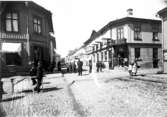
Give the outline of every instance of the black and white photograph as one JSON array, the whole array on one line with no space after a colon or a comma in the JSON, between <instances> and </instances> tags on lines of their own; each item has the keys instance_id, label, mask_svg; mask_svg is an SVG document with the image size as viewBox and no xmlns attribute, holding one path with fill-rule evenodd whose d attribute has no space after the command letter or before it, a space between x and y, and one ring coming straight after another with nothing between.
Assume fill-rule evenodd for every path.
<instances>
[{"instance_id":1,"label":"black and white photograph","mask_svg":"<svg viewBox=\"0 0 167 117\"><path fill-rule=\"evenodd\" d=\"M167 0L35 0L29 1L15 0L0 0L0 117L167 117Z\"/></svg>"}]
</instances>

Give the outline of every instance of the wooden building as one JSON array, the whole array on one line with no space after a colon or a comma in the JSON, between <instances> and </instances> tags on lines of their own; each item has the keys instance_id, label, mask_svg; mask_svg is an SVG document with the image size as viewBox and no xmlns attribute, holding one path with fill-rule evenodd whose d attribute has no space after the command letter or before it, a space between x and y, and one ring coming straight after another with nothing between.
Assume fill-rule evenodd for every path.
<instances>
[{"instance_id":1,"label":"wooden building","mask_svg":"<svg viewBox=\"0 0 167 117\"><path fill-rule=\"evenodd\" d=\"M37 61L41 60L42 61L45 68L47 69L54 59L54 50L56 47L56 43L55 38L50 33L54 33L52 21L52 13L41 6L31 1L1 1L0 4L0 36L1 64L1 73L2 75L6 75L12 72L16 74L18 73L22 73L26 72L29 68L29 64L33 61Z\"/></svg>"}]
</instances>

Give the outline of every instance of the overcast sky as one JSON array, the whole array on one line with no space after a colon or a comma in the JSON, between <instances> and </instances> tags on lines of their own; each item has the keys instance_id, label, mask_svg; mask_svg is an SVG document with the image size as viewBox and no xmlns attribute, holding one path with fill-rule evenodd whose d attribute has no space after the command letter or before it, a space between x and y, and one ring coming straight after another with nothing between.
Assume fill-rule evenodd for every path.
<instances>
[{"instance_id":1,"label":"overcast sky","mask_svg":"<svg viewBox=\"0 0 167 117\"><path fill-rule=\"evenodd\" d=\"M53 15L53 22L55 34L57 45L57 53L58 53L63 56L63 57L67 55L68 51L76 48L79 47L90 37L92 30L96 30L97 31L109 22L118 18L126 17L127 16L127 12L125 11L129 8L132 8L135 17L148 18L155 19L156 17L155 16L158 11L165 7L165 4L161 1L163 0L34 0L37 4L41 5L45 8L51 11Z\"/></svg>"}]
</instances>

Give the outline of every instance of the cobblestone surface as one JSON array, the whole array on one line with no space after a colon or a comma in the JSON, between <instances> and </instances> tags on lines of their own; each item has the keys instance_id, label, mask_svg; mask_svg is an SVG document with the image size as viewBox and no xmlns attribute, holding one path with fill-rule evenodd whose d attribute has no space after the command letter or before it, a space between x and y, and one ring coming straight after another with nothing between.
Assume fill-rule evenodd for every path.
<instances>
[{"instance_id":1,"label":"cobblestone surface","mask_svg":"<svg viewBox=\"0 0 167 117\"><path fill-rule=\"evenodd\" d=\"M118 69L118 70L105 71L101 73L96 73L88 74L86 71L81 77L76 74L67 74L63 77L61 77L61 74L48 74L44 81L43 85L42 92L38 93L33 93L30 79L26 79L14 86L15 93L11 95L11 85L9 81L4 81L4 90L8 93L3 95L3 100L0 105L1 117L5 117L5 114L8 117L166 117L167 113L167 80L149 75L143 76L138 75L130 79L127 72ZM139 74L144 72L139 71Z\"/></svg>"}]
</instances>

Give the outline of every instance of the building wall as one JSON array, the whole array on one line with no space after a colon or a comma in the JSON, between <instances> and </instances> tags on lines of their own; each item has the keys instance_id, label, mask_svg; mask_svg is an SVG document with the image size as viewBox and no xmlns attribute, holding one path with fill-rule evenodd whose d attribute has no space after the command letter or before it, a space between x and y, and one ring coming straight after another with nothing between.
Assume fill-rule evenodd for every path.
<instances>
[{"instance_id":1,"label":"building wall","mask_svg":"<svg viewBox=\"0 0 167 117\"><path fill-rule=\"evenodd\" d=\"M164 19L162 27L163 27L163 50L167 50L167 32L166 34L167 30L167 14ZM164 60L163 66L164 72L165 73L167 73L167 61ZM164 52L163 55L164 56ZM166 57L164 57L164 58L165 58Z\"/></svg>"},{"instance_id":2,"label":"building wall","mask_svg":"<svg viewBox=\"0 0 167 117\"><path fill-rule=\"evenodd\" d=\"M129 43L161 43L161 32L158 33L158 36L160 41L153 41L152 38L153 40L152 29L152 25L151 24L143 23L141 25L141 34L142 40L141 41L135 40L134 39L134 26L132 22L131 25L130 23L128 28L129 30L129 34L128 32L129 36L129 37L127 41ZM160 29L160 24L159 27Z\"/></svg>"},{"instance_id":3,"label":"building wall","mask_svg":"<svg viewBox=\"0 0 167 117\"><path fill-rule=\"evenodd\" d=\"M140 51L140 55L141 61L137 62L140 64L141 68L152 68L153 66L153 48L142 48L141 46ZM134 62L135 58L135 52L134 47L130 47L129 49L130 53L130 62ZM162 67L162 52L161 48L158 48L158 60L159 58L158 66L161 67Z\"/></svg>"},{"instance_id":4,"label":"building wall","mask_svg":"<svg viewBox=\"0 0 167 117\"><path fill-rule=\"evenodd\" d=\"M51 27L49 27L49 23L48 16L52 14L48 14L48 11L46 11L43 9L39 8L39 6L35 6L35 7L29 4L29 6L26 6L24 2L18 4L17 2L13 3L12 7L7 7L2 10L4 11L2 14L0 18L0 23L2 27L0 29L0 34L2 33L8 36L10 38L2 38L3 41L13 43L21 43L22 45L21 58L22 56L22 65L20 66L15 66L14 68L19 74L19 71L24 70L25 72L25 68L28 67L28 60L29 62L28 55L28 46L27 42L28 38L27 34L31 34L29 36L30 43L29 48L31 49L30 53L32 59L34 55L33 54L34 52L33 47L36 46L42 47L44 51L44 56L42 57L46 60L51 60L51 53L54 54L50 51L54 51L53 47L51 47L50 41L50 37L49 31ZM19 19L19 23L18 21L19 27L19 32L17 33L11 33L5 32L5 24L3 18L4 20L4 15L8 10L15 11L18 13ZM33 20L34 16L37 16L41 18L42 24L42 34L35 34L33 28ZM5 54L1 55L3 56L2 63L3 61L3 72L8 72L10 71L9 66L6 65L5 60ZM28 29L27 27L28 24ZM54 45L56 44L51 44Z\"/></svg>"}]
</instances>

